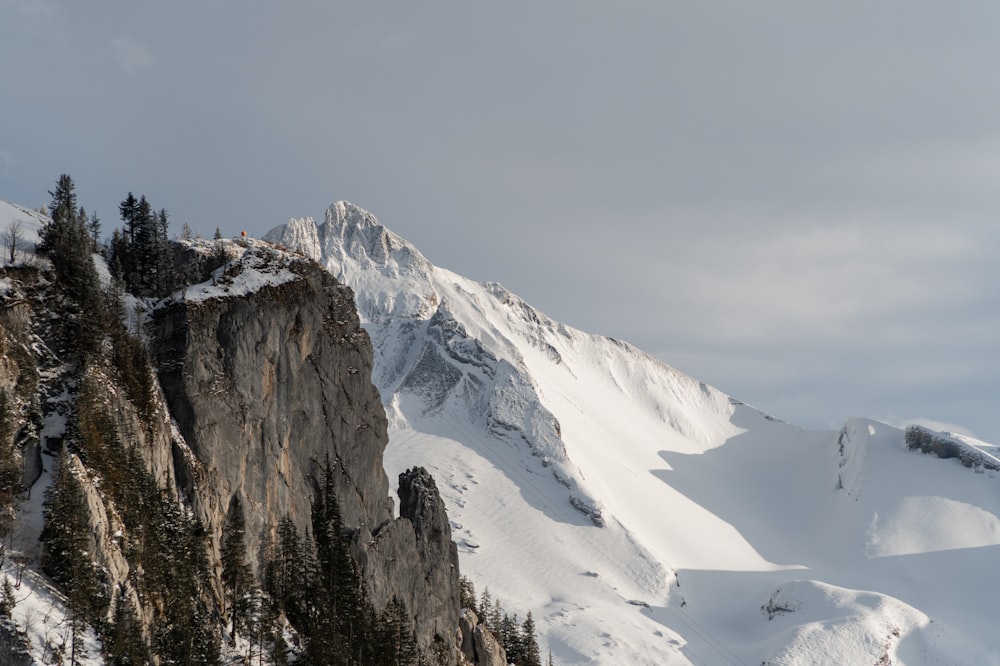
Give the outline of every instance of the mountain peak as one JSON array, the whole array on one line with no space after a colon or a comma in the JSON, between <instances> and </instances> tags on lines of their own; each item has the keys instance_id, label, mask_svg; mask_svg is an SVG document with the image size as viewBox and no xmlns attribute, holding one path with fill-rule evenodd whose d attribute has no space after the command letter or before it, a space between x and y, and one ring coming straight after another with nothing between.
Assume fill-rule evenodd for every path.
<instances>
[{"instance_id":1,"label":"mountain peak","mask_svg":"<svg viewBox=\"0 0 1000 666\"><path fill-rule=\"evenodd\" d=\"M324 264L326 268L343 280L356 269L364 271L374 269L392 279L404 276L423 278L431 271L432 266L415 247L382 225L374 215L359 206L344 200L331 204L326 212L324 223L317 225L312 217L294 218L284 225L274 228L264 236L266 240L286 246Z\"/></svg>"},{"instance_id":2,"label":"mountain peak","mask_svg":"<svg viewBox=\"0 0 1000 666\"><path fill-rule=\"evenodd\" d=\"M908 452L904 431L870 420L852 420L840 431L810 431L773 419L622 341L585 333L553 320L496 282L479 283L431 264L412 246L359 207L341 201L331 206L315 242L325 265L351 287L375 352L373 374L390 422L385 464L391 478L416 463L433 472L448 510L464 573L499 597L519 599L518 612L531 610L556 658L566 664L817 663L833 653L838 663L981 663L996 643L983 644L998 584L982 574L1000 546L1000 503L994 490L993 450L968 441L970 457L961 441L915 431L908 437L939 455L956 457L979 472ZM272 233L289 238L304 235L292 225ZM816 644L815 626L825 641Z\"/></svg>"},{"instance_id":3,"label":"mountain peak","mask_svg":"<svg viewBox=\"0 0 1000 666\"><path fill-rule=\"evenodd\" d=\"M334 226L339 225L350 225L358 227L383 227L375 216L363 208L345 200L339 200L328 207L326 214L326 221Z\"/></svg>"}]
</instances>

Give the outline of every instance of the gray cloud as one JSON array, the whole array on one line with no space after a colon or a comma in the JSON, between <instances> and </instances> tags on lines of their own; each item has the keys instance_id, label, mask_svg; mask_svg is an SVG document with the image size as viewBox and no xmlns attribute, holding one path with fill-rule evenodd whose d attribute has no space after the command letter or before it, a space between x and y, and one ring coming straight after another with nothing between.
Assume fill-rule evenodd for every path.
<instances>
[{"instance_id":1,"label":"gray cloud","mask_svg":"<svg viewBox=\"0 0 1000 666\"><path fill-rule=\"evenodd\" d=\"M0 3L0 17L22 16L0 26L0 86L18 101L3 108L3 147L21 161L3 174L0 196L37 206L62 170L75 175L83 203L111 224L118 201L132 189L198 229L261 232L291 216L315 215L339 197L364 205L439 264L475 278L498 280L550 314L577 327L621 337L781 418L817 427L851 415L920 417L955 423L1000 442L996 410L998 345L995 212L1000 206L1000 91L989 85L1000 50L994 35L1000 6L887 3L574 3L572 7L523 2L446 8L400 2L346 6L307 1L291 7L219 2L135 4L113 10L55 2L48 17L25 18L22 3ZM107 45L120 36L118 64L143 74L124 79L108 63Z\"/></svg>"},{"instance_id":2,"label":"gray cloud","mask_svg":"<svg viewBox=\"0 0 1000 666\"><path fill-rule=\"evenodd\" d=\"M141 42L130 38L122 37L117 37L110 40L116 62L125 74L134 74L150 68L153 64L153 57L147 46Z\"/></svg>"}]
</instances>

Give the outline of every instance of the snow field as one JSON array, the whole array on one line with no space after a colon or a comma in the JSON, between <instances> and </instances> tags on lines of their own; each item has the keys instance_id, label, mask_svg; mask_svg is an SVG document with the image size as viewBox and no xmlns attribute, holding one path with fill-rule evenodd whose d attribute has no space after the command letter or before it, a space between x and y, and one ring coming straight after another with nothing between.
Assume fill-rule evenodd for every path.
<instances>
[{"instance_id":1,"label":"snow field","mask_svg":"<svg viewBox=\"0 0 1000 666\"><path fill-rule=\"evenodd\" d=\"M392 424L385 462L390 478L417 463L434 473L454 524L463 572L520 615L533 610L543 649L550 648L559 664L997 664L1000 640L992 626L1000 585L995 564L1000 556L1000 480L956 463L906 451L902 430L862 418L848 422L842 431L808 431L770 418L620 342L579 332L553 321L494 283L479 284L430 265L412 246L379 225L370 214L342 202L330 208L325 226L296 233L316 241L305 253L323 257L330 269L354 288L362 317L377 349L375 375ZM415 392L406 376L418 356L436 344L428 321L437 314L463 331L467 351L480 344L483 352L470 361L439 355L441 373L465 377L446 395ZM479 369L499 360L521 375L515 391L502 408L525 413L520 434L492 432L467 390L488 385L489 373ZM567 491L540 458L531 414L552 414L559 441L543 443L576 488L601 506L606 528L598 528L569 506ZM973 445L994 456L996 449L980 442Z\"/></svg>"}]
</instances>

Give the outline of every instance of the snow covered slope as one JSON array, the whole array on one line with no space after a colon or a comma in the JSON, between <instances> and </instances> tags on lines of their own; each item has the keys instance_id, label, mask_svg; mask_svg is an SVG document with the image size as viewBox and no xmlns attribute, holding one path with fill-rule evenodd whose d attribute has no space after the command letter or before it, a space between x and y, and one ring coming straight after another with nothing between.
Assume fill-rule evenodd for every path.
<instances>
[{"instance_id":1,"label":"snow covered slope","mask_svg":"<svg viewBox=\"0 0 1000 666\"><path fill-rule=\"evenodd\" d=\"M0 199L0 266L10 264L10 253L11 231L15 237L15 263L23 261L34 252L35 245L39 242L39 232L42 227L49 219L46 215Z\"/></svg>"},{"instance_id":2,"label":"snow covered slope","mask_svg":"<svg viewBox=\"0 0 1000 666\"><path fill-rule=\"evenodd\" d=\"M423 464L435 475L453 521L463 572L520 615L532 610L545 647L559 664L1000 664L1000 637L991 629L1000 588L995 563L1000 555L1000 482L994 472L907 450L903 431L872 421L853 419L840 431L809 431L775 420L617 340L587 334L553 321L496 283L477 283L432 265L413 247L358 207L342 202L332 205L321 225L308 218L292 220L266 236L322 262L355 290L361 316L376 346L375 378L390 418L390 446L385 458L390 480L409 465Z\"/></svg>"}]
</instances>

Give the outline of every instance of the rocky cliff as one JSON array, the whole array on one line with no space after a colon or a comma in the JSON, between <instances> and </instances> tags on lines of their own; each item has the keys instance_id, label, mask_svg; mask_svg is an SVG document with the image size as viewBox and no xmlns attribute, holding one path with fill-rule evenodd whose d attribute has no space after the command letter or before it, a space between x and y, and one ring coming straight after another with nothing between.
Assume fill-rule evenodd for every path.
<instances>
[{"instance_id":1,"label":"rocky cliff","mask_svg":"<svg viewBox=\"0 0 1000 666\"><path fill-rule=\"evenodd\" d=\"M312 260L258 242L192 242L175 252L209 280L188 287L157 303L129 301L130 320L145 345L114 326L98 346L101 357L82 363L67 352L65 299L47 263L0 269L0 471L7 494L0 501L11 513L0 515L0 563L9 577L15 572L8 549L30 568L45 558L38 540L43 503L61 470L78 479L87 522L80 550L96 570L109 617L124 599L139 616L142 640L150 644L162 628L170 597L145 594L157 572L136 564L135 551L146 547L135 512L120 499L135 496L131 476L146 478L157 495L206 536L208 576L201 579L208 617L225 618L222 553L223 529L237 498L244 511L247 563L259 577L280 521L289 517L303 536L311 533L310 509L325 466L333 468L334 490L349 545L375 611L381 611L393 597L403 601L412 618L418 645L436 663L453 664L460 660L458 562L447 516L433 479L422 469L411 470L401 482L398 518L381 460L387 441L385 412L371 378L373 352L367 333L360 327L352 292ZM61 654L78 640L60 629L39 638L19 634L31 620L26 608L0 640L32 654ZM161 550L154 554L169 572L173 555ZM92 656L99 649L93 636L89 643Z\"/></svg>"},{"instance_id":2,"label":"rocky cliff","mask_svg":"<svg viewBox=\"0 0 1000 666\"><path fill-rule=\"evenodd\" d=\"M150 329L161 384L169 408L196 464L177 464L176 484L211 531L211 542L217 554L227 510L236 496L246 509L246 543L256 568L282 517L292 517L301 533L308 533L313 487L326 460L334 464L338 499L346 528L353 534L353 549L376 608L380 609L395 595L404 601L412 613L419 642L426 650L437 642L452 646L458 623L457 557L443 505L431 478L423 471L401 485L401 516L395 520L381 457L387 442L386 419L377 390L371 383L372 349L367 333L360 327L351 290L314 262L251 243L240 256L217 274L212 287L191 288L155 310Z\"/></svg>"}]
</instances>

